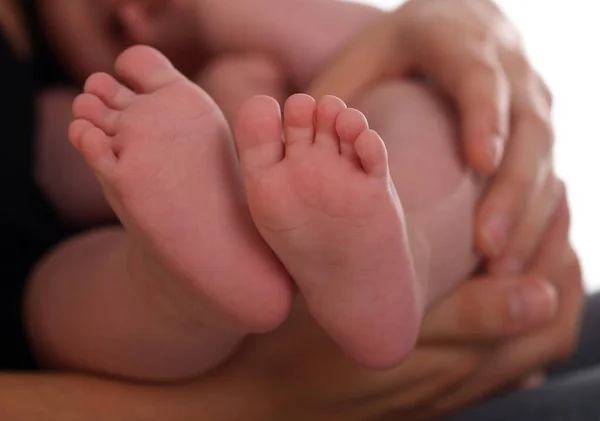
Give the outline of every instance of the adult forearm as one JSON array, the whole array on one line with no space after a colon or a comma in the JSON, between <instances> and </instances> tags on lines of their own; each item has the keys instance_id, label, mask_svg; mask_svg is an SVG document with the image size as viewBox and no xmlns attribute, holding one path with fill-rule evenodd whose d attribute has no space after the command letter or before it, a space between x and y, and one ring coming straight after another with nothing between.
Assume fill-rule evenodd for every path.
<instances>
[{"instance_id":1,"label":"adult forearm","mask_svg":"<svg viewBox=\"0 0 600 421\"><path fill-rule=\"evenodd\" d=\"M172 385L152 385L97 378L68 373L28 374L0 374L0 419L4 421L156 421L239 421L278 421L282 419L293 419L279 407L274 390L283 395L291 393L280 385L276 390L269 386L274 382L264 382L271 377L256 373L261 370L254 360L238 363L194 381Z\"/></svg>"},{"instance_id":2,"label":"adult forearm","mask_svg":"<svg viewBox=\"0 0 600 421\"><path fill-rule=\"evenodd\" d=\"M0 376L0 419L5 420L34 421L77 421L85 419L87 421L143 421L174 419L165 416L164 405L152 397L151 390L138 386L133 386L110 381L103 381L82 376L50 374L46 375L4 374Z\"/></svg>"}]
</instances>

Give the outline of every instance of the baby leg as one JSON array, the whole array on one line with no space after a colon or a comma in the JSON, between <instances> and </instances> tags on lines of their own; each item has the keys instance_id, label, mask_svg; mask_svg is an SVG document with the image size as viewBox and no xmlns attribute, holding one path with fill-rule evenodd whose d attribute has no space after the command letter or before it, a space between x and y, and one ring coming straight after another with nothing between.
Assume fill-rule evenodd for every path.
<instances>
[{"instance_id":1,"label":"baby leg","mask_svg":"<svg viewBox=\"0 0 600 421\"><path fill-rule=\"evenodd\" d=\"M215 101L225 116L228 122L232 124L239 109L247 100L256 95L265 95L275 98L281 105L287 95L287 81L282 67L275 61L264 55L254 54L233 53L221 56L210 62L195 80Z\"/></svg>"},{"instance_id":2,"label":"baby leg","mask_svg":"<svg viewBox=\"0 0 600 421\"><path fill-rule=\"evenodd\" d=\"M391 174L406 215L408 231L412 240L411 249L419 280L426 288L426 306L430 304L459 282L465 280L476 267L478 260L473 247L475 212L478 201L485 186L485 180L470 170L460 152L457 119L451 108L433 88L418 82L392 81L381 84L355 102L355 106L363 112L371 125L383 138L387 147Z\"/></svg>"},{"instance_id":3,"label":"baby leg","mask_svg":"<svg viewBox=\"0 0 600 421\"><path fill-rule=\"evenodd\" d=\"M76 119L70 127L70 139L97 177L111 206L128 232L88 238L68 244L45 265L47 276L36 276L31 288L30 317L34 340L41 354L53 365L145 379L177 379L202 373L224 360L245 334L273 329L286 318L293 292L287 274L257 233L251 221L236 170L235 154L229 129L222 114L206 93L186 79L158 52L146 47L135 47L123 53L116 65L117 73L127 86L104 74L96 74L88 80L84 93L74 103L73 109Z\"/></svg>"}]
</instances>

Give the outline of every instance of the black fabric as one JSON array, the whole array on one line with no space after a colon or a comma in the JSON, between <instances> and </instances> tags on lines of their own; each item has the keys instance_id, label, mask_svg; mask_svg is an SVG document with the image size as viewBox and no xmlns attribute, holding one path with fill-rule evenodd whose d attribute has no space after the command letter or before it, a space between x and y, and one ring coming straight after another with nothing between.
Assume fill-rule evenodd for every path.
<instances>
[{"instance_id":1,"label":"black fabric","mask_svg":"<svg viewBox=\"0 0 600 421\"><path fill-rule=\"evenodd\" d=\"M43 84L35 79L31 65L20 61L0 31L0 138L4 158L0 170L0 278L0 370L15 370L35 368L24 330L23 311L23 298L27 275L42 256L54 245L68 235L68 231L59 220L34 181L33 161L35 124L35 94Z\"/></svg>"}]
</instances>

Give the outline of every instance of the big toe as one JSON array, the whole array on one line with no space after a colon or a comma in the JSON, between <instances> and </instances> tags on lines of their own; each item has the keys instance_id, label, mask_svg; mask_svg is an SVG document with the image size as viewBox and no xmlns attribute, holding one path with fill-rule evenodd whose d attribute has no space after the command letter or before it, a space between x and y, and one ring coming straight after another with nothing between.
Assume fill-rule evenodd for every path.
<instances>
[{"instance_id":1,"label":"big toe","mask_svg":"<svg viewBox=\"0 0 600 421\"><path fill-rule=\"evenodd\" d=\"M279 105L274 98L264 96L256 96L243 105L238 112L234 128L236 144L240 161L244 174L248 175L274 165L282 160L284 153L284 148L281 135L281 114Z\"/></svg>"},{"instance_id":2,"label":"big toe","mask_svg":"<svg viewBox=\"0 0 600 421\"><path fill-rule=\"evenodd\" d=\"M178 71L164 55L154 48L146 46L134 46L123 52L118 58L115 64L115 69L118 75L129 85L139 93L151 93L169 84L185 79L183 75Z\"/></svg>"}]
</instances>

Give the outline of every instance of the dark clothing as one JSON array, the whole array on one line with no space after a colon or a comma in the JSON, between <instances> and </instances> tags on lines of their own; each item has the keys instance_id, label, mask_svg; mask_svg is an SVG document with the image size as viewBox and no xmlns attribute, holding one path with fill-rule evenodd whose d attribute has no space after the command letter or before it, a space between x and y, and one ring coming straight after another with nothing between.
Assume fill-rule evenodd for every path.
<instances>
[{"instance_id":1,"label":"dark clothing","mask_svg":"<svg viewBox=\"0 0 600 421\"><path fill-rule=\"evenodd\" d=\"M37 58L30 63L21 62L0 31L0 137L5 158L0 166L0 192L2 199L0 211L0 334L3 339L0 343L0 370L26 369L36 367L30 354L23 325L23 299L26 278L37 261L54 245L68 235L68 231L56 215L36 184L34 178L35 99L37 93L52 80L58 80L56 69L48 73L51 78L40 77L45 72L38 64L51 62L46 58ZM38 56L38 44L34 43L35 57L47 57L48 52ZM34 41L40 37L33 36ZM31 22L32 14L28 13Z\"/></svg>"}]
</instances>

